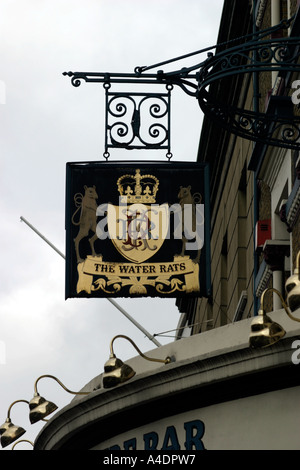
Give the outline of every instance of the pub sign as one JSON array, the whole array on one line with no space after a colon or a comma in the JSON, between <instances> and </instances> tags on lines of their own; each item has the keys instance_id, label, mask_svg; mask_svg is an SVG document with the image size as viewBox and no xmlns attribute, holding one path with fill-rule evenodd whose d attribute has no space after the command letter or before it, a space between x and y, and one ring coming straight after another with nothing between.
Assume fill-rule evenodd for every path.
<instances>
[{"instance_id":1,"label":"pub sign","mask_svg":"<svg viewBox=\"0 0 300 470\"><path fill-rule=\"evenodd\" d=\"M209 188L208 168L205 164L193 163L159 163L82 162L84 163L67 163L66 176L66 298L83 297L165 297L208 296L210 289Z\"/></svg>"}]
</instances>

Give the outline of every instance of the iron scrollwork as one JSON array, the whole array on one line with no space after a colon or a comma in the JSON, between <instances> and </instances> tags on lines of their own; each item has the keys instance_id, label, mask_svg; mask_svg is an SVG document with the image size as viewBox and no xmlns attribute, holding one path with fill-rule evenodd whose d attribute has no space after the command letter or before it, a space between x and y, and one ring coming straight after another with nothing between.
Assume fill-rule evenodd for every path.
<instances>
[{"instance_id":1,"label":"iron scrollwork","mask_svg":"<svg viewBox=\"0 0 300 470\"><path fill-rule=\"evenodd\" d=\"M274 94L270 98L269 104L265 112L254 111L247 109L224 104L216 101L213 95L209 90L209 86L216 82L233 76L267 72L279 72L281 76L288 73L300 72L299 60L300 56L299 49L299 38L288 37L284 38L259 41L252 41L226 50L210 57L201 68L199 75L199 83L197 95L200 107L204 113L221 126L234 134L253 141L284 148L299 150L300 124L300 116L294 115L292 102L290 96L286 96Z\"/></svg>"},{"instance_id":2,"label":"iron scrollwork","mask_svg":"<svg viewBox=\"0 0 300 470\"><path fill-rule=\"evenodd\" d=\"M252 141L283 148L295 150L299 150L300 130L300 117L292 115L292 103L289 97L271 97L270 102L270 111L265 113L261 113L248 110L230 107L226 106L205 98L206 94L203 93L200 106L205 107L205 114L220 125L223 128L238 136ZM281 108L290 108L290 116L281 113Z\"/></svg>"},{"instance_id":3,"label":"iron scrollwork","mask_svg":"<svg viewBox=\"0 0 300 470\"><path fill-rule=\"evenodd\" d=\"M299 71L299 65L297 62L299 58L299 38L290 37L258 41L251 41L228 49L215 55L211 54L207 60L201 65L199 76L199 85L206 88L211 83L229 76L240 74L270 72L274 71L278 72Z\"/></svg>"},{"instance_id":4,"label":"iron scrollwork","mask_svg":"<svg viewBox=\"0 0 300 470\"><path fill-rule=\"evenodd\" d=\"M172 157L170 150L170 103L172 86L167 86L167 92L163 93L123 93L110 91L110 87L105 83L106 93L106 125L105 148L104 158L108 159L109 155L108 148L115 148L138 149L167 149L167 159Z\"/></svg>"}]
</instances>

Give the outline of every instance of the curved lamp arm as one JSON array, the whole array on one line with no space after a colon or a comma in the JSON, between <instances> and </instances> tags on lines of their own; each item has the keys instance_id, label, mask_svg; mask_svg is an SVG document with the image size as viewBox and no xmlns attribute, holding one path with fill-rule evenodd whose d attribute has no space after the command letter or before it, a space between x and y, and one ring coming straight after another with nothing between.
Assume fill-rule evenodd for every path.
<instances>
[{"instance_id":1,"label":"curved lamp arm","mask_svg":"<svg viewBox=\"0 0 300 470\"><path fill-rule=\"evenodd\" d=\"M122 338L128 340L134 347L139 354L140 356L149 361L158 362L162 363L167 364L171 362L171 358L169 357L168 357L165 359L161 359L151 358L143 354L134 342L128 337L124 335L117 335L111 340L110 347L110 355L111 357L115 357L113 346L114 341L118 338Z\"/></svg>"},{"instance_id":2,"label":"curved lamp arm","mask_svg":"<svg viewBox=\"0 0 300 470\"><path fill-rule=\"evenodd\" d=\"M33 448L34 446L33 442L29 441L31 440L24 439L22 439L18 441L12 446L11 450L14 450L15 446L20 443L22 442L26 442L31 444Z\"/></svg>"},{"instance_id":3,"label":"curved lamp arm","mask_svg":"<svg viewBox=\"0 0 300 470\"><path fill-rule=\"evenodd\" d=\"M296 268L294 272L296 273L294 274L298 274L299 281L300 279L300 251L299 251L296 258Z\"/></svg>"},{"instance_id":4,"label":"curved lamp arm","mask_svg":"<svg viewBox=\"0 0 300 470\"><path fill-rule=\"evenodd\" d=\"M29 404L29 401L22 399L18 399L20 400L17 400L11 403L11 404L8 409L7 415L7 419L10 420L10 413L12 408L16 403L23 402Z\"/></svg>"},{"instance_id":5,"label":"curved lamp arm","mask_svg":"<svg viewBox=\"0 0 300 470\"><path fill-rule=\"evenodd\" d=\"M18 400L17 400L12 403L11 404L8 409L7 415L6 422L11 422L10 415L12 407L17 403L21 402L28 403L26 404L30 405L30 402L24 399L20 399ZM43 421L47 421L46 419L42 419Z\"/></svg>"},{"instance_id":6,"label":"curved lamp arm","mask_svg":"<svg viewBox=\"0 0 300 470\"><path fill-rule=\"evenodd\" d=\"M78 395L87 395L91 393L92 392L75 392L68 389L59 379L52 375L50 375L46 374L48 375L43 375L37 378L34 385L34 391L35 395L39 395L37 388L37 385L40 379L45 378L51 378L55 380L64 390L71 394Z\"/></svg>"},{"instance_id":7,"label":"curved lamp arm","mask_svg":"<svg viewBox=\"0 0 300 470\"><path fill-rule=\"evenodd\" d=\"M290 311L282 295L277 289L273 288L268 288L262 293L261 300L261 308L260 312L261 315L265 315L266 313L264 307L264 298L265 294L269 292L273 292L277 294L280 298L282 305L285 311L291 320L298 322L300 322L300 319L293 316Z\"/></svg>"}]
</instances>

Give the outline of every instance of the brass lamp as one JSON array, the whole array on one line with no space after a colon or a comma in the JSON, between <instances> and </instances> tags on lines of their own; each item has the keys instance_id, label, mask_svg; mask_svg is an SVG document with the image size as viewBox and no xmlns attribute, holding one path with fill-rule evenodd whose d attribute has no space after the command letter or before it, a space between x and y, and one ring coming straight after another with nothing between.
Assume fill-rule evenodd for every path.
<instances>
[{"instance_id":1,"label":"brass lamp","mask_svg":"<svg viewBox=\"0 0 300 470\"><path fill-rule=\"evenodd\" d=\"M293 312L299 308L300 308L300 250L299 252L296 259L296 267L294 273L286 282L285 289L286 287L287 298L287 302L290 309Z\"/></svg>"},{"instance_id":2,"label":"brass lamp","mask_svg":"<svg viewBox=\"0 0 300 470\"><path fill-rule=\"evenodd\" d=\"M52 375L42 375L35 381L34 388L34 396L29 403L30 412L29 417L31 424L35 423L43 419L57 409L57 406L52 402L48 401L44 398L39 395L37 388L38 381L43 378L52 378L63 387L62 388L69 393L76 395L87 395L91 392L74 392L68 389L59 379Z\"/></svg>"},{"instance_id":3,"label":"brass lamp","mask_svg":"<svg viewBox=\"0 0 300 470\"><path fill-rule=\"evenodd\" d=\"M264 297L267 292L274 292L280 297L282 305L285 311L290 318L295 321L300 322L300 320L292 315L287 306L280 292L273 288L268 288L262 293L261 300L261 307L258 313L258 316L254 318L251 324L251 333L249 337L249 343L250 347L255 348L264 348L272 345L279 341L286 333L282 326L275 322L271 320L270 316L267 316L264 308Z\"/></svg>"},{"instance_id":4,"label":"brass lamp","mask_svg":"<svg viewBox=\"0 0 300 470\"><path fill-rule=\"evenodd\" d=\"M1 437L0 439L2 448L6 447L21 437L26 431L26 430L19 426L14 425L11 420L10 417L10 413L12 408L15 404L20 402L24 402L28 404L29 402L25 400L16 400L9 406L6 420L0 427L0 433Z\"/></svg>"},{"instance_id":5,"label":"brass lamp","mask_svg":"<svg viewBox=\"0 0 300 470\"><path fill-rule=\"evenodd\" d=\"M132 378L135 374L135 372L129 365L125 364L119 359L115 355L113 349L113 342L118 338L122 338L128 340L142 357L147 360L167 364L171 362L171 358L162 359L150 358L144 355L139 349L136 345L129 337L122 335L117 335L111 340L110 349L110 356L108 360L104 365L103 382L103 388L111 388L119 384L123 383Z\"/></svg>"},{"instance_id":6,"label":"brass lamp","mask_svg":"<svg viewBox=\"0 0 300 470\"><path fill-rule=\"evenodd\" d=\"M30 400L29 405L30 411L29 415L30 423L33 424L43 419L53 412L58 408L55 404L55 403L48 401L44 398L37 394Z\"/></svg>"}]
</instances>

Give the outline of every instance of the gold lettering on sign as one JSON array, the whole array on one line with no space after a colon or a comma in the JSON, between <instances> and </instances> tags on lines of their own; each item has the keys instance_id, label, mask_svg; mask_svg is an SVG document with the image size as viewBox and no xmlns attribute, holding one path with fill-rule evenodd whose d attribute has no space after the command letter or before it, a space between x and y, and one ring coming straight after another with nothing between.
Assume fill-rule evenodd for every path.
<instances>
[{"instance_id":1,"label":"gold lettering on sign","mask_svg":"<svg viewBox=\"0 0 300 470\"><path fill-rule=\"evenodd\" d=\"M148 286L154 287L157 293L164 294L170 294L176 291L190 293L199 291L199 265L194 263L188 256L176 256L172 262L143 263L137 265L129 263L115 263L103 261L102 256L87 256L86 260L78 265L78 274L77 293L84 291L90 294L94 291L101 290L110 294L117 294L123 287L129 287L129 294L135 294L146 295Z\"/></svg>"}]
</instances>

